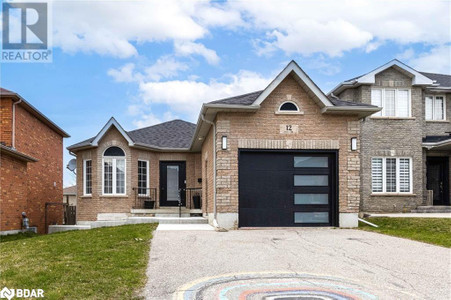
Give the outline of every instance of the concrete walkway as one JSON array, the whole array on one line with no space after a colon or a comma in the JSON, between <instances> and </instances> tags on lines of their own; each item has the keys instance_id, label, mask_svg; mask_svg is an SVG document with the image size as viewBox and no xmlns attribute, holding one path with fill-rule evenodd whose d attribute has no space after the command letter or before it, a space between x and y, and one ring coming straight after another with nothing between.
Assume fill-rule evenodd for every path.
<instances>
[{"instance_id":1,"label":"concrete walkway","mask_svg":"<svg viewBox=\"0 0 451 300\"><path fill-rule=\"evenodd\" d=\"M451 250L446 248L370 232L355 230L307 228L302 229L268 230L239 230L226 232L204 231L156 231L153 239L147 273L148 279L143 295L147 299L240 299L261 299L294 298L308 295L313 298L326 299L346 296L352 299L451 299L450 287L451 283Z\"/></svg>"},{"instance_id":2,"label":"concrete walkway","mask_svg":"<svg viewBox=\"0 0 451 300\"><path fill-rule=\"evenodd\" d=\"M451 213L388 213L382 214L370 213L369 215L372 217L384 217L403 218L451 218Z\"/></svg>"}]
</instances>

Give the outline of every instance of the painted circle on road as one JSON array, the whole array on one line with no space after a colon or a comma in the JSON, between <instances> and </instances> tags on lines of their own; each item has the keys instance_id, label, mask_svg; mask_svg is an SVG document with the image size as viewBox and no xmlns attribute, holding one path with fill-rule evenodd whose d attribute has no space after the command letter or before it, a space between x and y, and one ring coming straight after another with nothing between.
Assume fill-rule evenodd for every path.
<instances>
[{"instance_id":1,"label":"painted circle on road","mask_svg":"<svg viewBox=\"0 0 451 300\"><path fill-rule=\"evenodd\" d=\"M250 300L263 299L267 300L296 299L324 300L333 299L341 300L364 299L379 299L376 288L370 288L342 278L287 272L261 272L257 273L242 273L228 274L212 277L202 278L181 286L174 294L174 299L180 300L209 299L227 299ZM389 294L399 299L410 298L406 294L400 295L395 291L389 291Z\"/></svg>"}]
</instances>

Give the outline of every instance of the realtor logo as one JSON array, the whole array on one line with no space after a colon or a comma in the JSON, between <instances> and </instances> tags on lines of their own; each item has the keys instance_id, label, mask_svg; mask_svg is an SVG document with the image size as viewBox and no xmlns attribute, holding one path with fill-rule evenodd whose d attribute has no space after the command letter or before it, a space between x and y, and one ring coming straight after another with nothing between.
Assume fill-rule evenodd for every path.
<instances>
[{"instance_id":1,"label":"realtor logo","mask_svg":"<svg viewBox=\"0 0 451 300\"><path fill-rule=\"evenodd\" d=\"M0 298L6 298L10 300L15 297L18 298L44 298L44 290L40 289L10 289L6 287L4 287L0 292Z\"/></svg>"},{"instance_id":2,"label":"realtor logo","mask_svg":"<svg viewBox=\"0 0 451 300\"><path fill-rule=\"evenodd\" d=\"M1 62L51 62L49 19L49 7L48 3L29 2L4 2L2 5L2 50Z\"/></svg>"},{"instance_id":3,"label":"realtor logo","mask_svg":"<svg viewBox=\"0 0 451 300\"><path fill-rule=\"evenodd\" d=\"M15 293L14 294L14 289L11 289L11 290L6 287L4 287L0 292L0 298L8 298L6 299L10 300L14 297Z\"/></svg>"}]
</instances>

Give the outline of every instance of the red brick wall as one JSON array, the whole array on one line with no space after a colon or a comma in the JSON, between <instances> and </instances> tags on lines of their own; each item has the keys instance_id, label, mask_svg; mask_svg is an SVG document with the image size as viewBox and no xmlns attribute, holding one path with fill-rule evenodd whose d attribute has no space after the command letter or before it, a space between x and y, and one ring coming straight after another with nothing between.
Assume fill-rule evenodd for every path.
<instances>
[{"instance_id":1,"label":"red brick wall","mask_svg":"<svg viewBox=\"0 0 451 300\"><path fill-rule=\"evenodd\" d=\"M0 185L1 189L0 200L0 231L14 230L21 229L21 221L22 223L21 213L27 209L27 163L2 153L0 156Z\"/></svg>"},{"instance_id":2,"label":"red brick wall","mask_svg":"<svg viewBox=\"0 0 451 300\"><path fill-rule=\"evenodd\" d=\"M45 233L45 202L62 202L63 196L63 138L33 115L24 109L21 105L16 105L16 120L15 145L17 150L38 159L40 161L28 164L28 190L27 197L28 205L26 212L30 220L30 226L37 226L40 233ZM51 218L60 224L62 223L62 214L58 217ZM63 208L60 208L61 213Z\"/></svg>"},{"instance_id":3,"label":"red brick wall","mask_svg":"<svg viewBox=\"0 0 451 300\"><path fill-rule=\"evenodd\" d=\"M11 146L12 144L12 99L8 98L2 98L0 104L0 142L4 142L6 146Z\"/></svg>"}]
</instances>

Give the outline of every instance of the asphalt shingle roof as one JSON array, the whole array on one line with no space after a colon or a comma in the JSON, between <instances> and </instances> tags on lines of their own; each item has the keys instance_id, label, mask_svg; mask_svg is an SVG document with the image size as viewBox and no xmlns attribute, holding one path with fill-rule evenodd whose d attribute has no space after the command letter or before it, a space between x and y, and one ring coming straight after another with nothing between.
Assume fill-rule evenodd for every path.
<instances>
[{"instance_id":1,"label":"asphalt shingle roof","mask_svg":"<svg viewBox=\"0 0 451 300\"><path fill-rule=\"evenodd\" d=\"M127 132L130 137L134 142L151 146L155 146L161 148L189 148L197 125L195 124L181 120L174 120L151 126Z\"/></svg>"},{"instance_id":2,"label":"asphalt shingle roof","mask_svg":"<svg viewBox=\"0 0 451 300\"><path fill-rule=\"evenodd\" d=\"M167 122L127 132L129 136L135 143L151 147L164 148L171 148L178 149L189 148L197 125L195 124L181 120L173 120ZM72 149L85 146L89 146L96 137L92 137L88 139L72 145L67 148Z\"/></svg>"},{"instance_id":3,"label":"asphalt shingle roof","mask_svg":"<svg viewBox=\"0 0 451 300\"><path fill-rule=\"evenodd\" d=\"M209 102L209 104L218 104L237 105L252 105L252 104L260 95L263 91L264 90L260 90L260 91L253 92L228 98L226 98Z\"/></svg>"},{"instance_id":4,"label":"asphalt shingle roof","mask_svg":"<svg viewBox=\"0 0 451 300\"><path fill-rule=\"evenodd\" d=\"M432 73L420 72L423 75L431 79L436 81L440 86L441 87L451 87L451 75L443 74Z\"/></svg>"}]
</instances>

